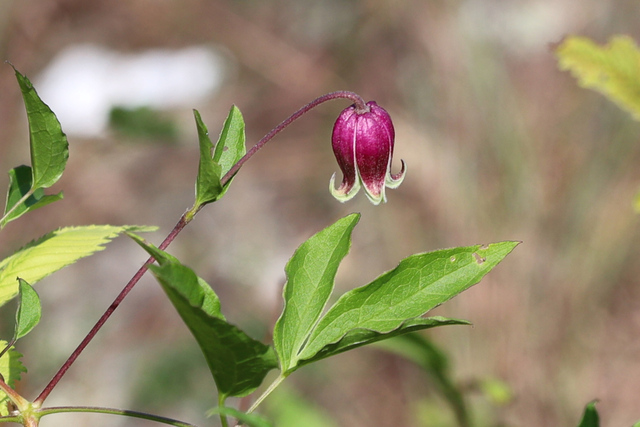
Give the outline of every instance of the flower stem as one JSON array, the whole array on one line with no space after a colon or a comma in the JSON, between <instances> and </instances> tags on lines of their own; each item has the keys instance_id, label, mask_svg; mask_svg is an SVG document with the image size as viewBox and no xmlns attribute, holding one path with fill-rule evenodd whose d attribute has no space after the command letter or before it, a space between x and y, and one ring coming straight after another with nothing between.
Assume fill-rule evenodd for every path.
<instances>
[{"instance_id":1,"label":"flower stem","mask_svg":"<svg viewBox=\"0 0 640 427\"><path fill-rule=\"evenodd\" d=\"M139 270L134 275L109 307L98 320L94 326L58 371L36 399L33 404L40 408L44 401L77 358L124 299L133 288L148 269L148 266L154 262L154 257L149 257ZM183 215L170 233L160 245L158 249L165 250L179 233L188 223Z\"/></svg>"},{"instance_id":2,"label":"flower stem","mask_svg":"<svg viewBox=\"0 0 640 427\"><path fill-rule=\"evenodd\" d=\"M66 372L129 293L148 269L148 266L154 262L154 257L149 257L127 284L104 313L43 390L33 403L37 407L41 407L45 400ZM347 91L335 91L319 97L302 107L274 128L255 144L221 179L222 186L226 185L246 162L269 141L293 122L307 112L324 102L336 99L347 99L353 101L357 111L365 111L368 107L362 97L353 92ZM182 216L172 231L158 247L162 250L166 249L181 231L193 218L200 209L198 208L194 212L188 211ZM254 409L271 390L270 388L261 399L255 403L250 411ZM275 383L274 389L284 378L283 378Z\"/></svg>"},{"instance_id":3,"label":"flower stem","mask_svg":"<svg viewBox=\"0 0 640 427\"><path fill-rule=\"evenodd\" d=\"M274 128L255 144L220 180L223 187L238 171L242 166L247 161L269 141L288 126L308 111L325 102L336 99L348 99L354 102L358 111L363 111L368 108L363 98L353 92L347 91L335 91L319 97L302 107Z\"/></svg>"}]
</instances>

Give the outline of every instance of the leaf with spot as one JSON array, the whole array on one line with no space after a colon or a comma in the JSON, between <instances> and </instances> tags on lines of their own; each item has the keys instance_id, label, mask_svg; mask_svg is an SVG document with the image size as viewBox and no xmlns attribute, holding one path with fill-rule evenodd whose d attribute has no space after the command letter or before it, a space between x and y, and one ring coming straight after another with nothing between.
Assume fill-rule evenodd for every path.
<instances>
[{"instance_id":1,"label":"leaf with spot","mask_svg":"<svg viewBox=\"0 0 640 427\"><path fill-rule=\"evenodd\" d=\"M415 319L477 283L516 247L519 243L507 241L483 246L479 245L440 250L433 252L413 255L401 261L396 268L383 274L372 282L362 287L354 289L342 295L317 324L297 357L298 360L312 359L328 346L341 341L355 330L368 330L380 334L388 334L402 326L411 319ZM293 366L288 372L295 370L298 366Z\"/></svg>"}]
</instances>

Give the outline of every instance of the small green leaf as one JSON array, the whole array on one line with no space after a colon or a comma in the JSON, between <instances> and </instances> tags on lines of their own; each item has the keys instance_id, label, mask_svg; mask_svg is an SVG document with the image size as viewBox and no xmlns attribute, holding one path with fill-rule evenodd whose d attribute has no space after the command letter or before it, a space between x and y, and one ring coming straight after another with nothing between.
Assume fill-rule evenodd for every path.
<instances>
[{"instance_id":1,"label":"small green leaf","mask_svg":"<svg viewBox=\"0 0 640 427\"><path fill-rule=\"evenodd\" d=\"M156 227L94 225L89 226L61 228L46 235L28 244L12 255L0 261L0 306L17 294L19 286L15 278L20 277L31 284L35 284L36 282L60 269L96 252L104 249L104 245L125 231L154 231Z\"/></svg>"},{"instance_id":2,"label":"small green leaf","mask_svg":"<svg viewBox=\"0 0 640 427\"><path fill-rule=\"evenodd\" d=\"M298 359L311 359L327 345L338 342L353 329L367 329L384 334L395 330L408 320L422 315L477 283L507 255L517 246L518 242L502 242L484 246L480 245L441 250L433 252L413 255L405 259L394 269L380 276L369 284L352 290L342 295L319 322L311 334Z\"/></svg>"},{"instance_id":3,"label":"small green leaf","mask_svg":"<svg viewBox=\"0 0 640 427\"><path fill-rule=\"evenodd\" d=\"M220 199L226 192L231 182L230 180L222 189L220 179L246 154L245 139L245 125L241 112L236 106L232 106L214 149L206 126L203 122L198 111L194 110L200 145L200 160L198 176L196 182L196 206L200 206Z\"/></svg>"},{"instance_id":4,"label":"small green leaf","mask_svg":"<svg viewBox=\"0 0 640 427\"><path fill-rule=\"evenodd\" d=\"M577 79L580 86L598 91L622 108L630 113L636 120L640 120L640 51L632 38L625 36L618 36L611 38L608 45L601 46L584 37L567 37L556 49L560 70L570 70Z\"/></svg>"},{"instance_id":5,"label":"small green leaf","mask_svg":"<svg viewBox=\"0 0 640 427\"><path fill-rule=\"evenodd\" d=\"M360 217L360 214L352 214L342 219L311 237L298 248L285 268L287 279L283 292L284 302L283 311L275 326L273 337L275 348L280 360L282 372L286 372L297 365L299 352L319 318L333 290L338 266L349 250L351 234Z\"/></svg>"},{"instance_id":6,"label":"small green leaf","mask_svg":"<svg viewBox=\"0 0 640 427\"><path fill-rule=\"evenodd\" d=\"M578 427L599 427L599 416L597 411L595 407L596 401L588 403L586 407L581 421Z\"/></svg>"},{"instance_id":7,"label":"small green leaf","mask_svg":"<svg viewBox=\"0 0 640 427\"><path fill-rule=\"evenodd\" d=\"M410 319L406 321L398 328L389 332L382 333L367 329L352 329L337 342L325 346L312 357L309 359L301 360L295 368L329 357L336 355L349 350L376 342L404 335L416 331L440 326L451 325L469 325L469 321L454 319L450 319L436 316L436 317Z\"/></svg>"},{"instance_id":8,"label":"small green leaf","mask_svg":"<svg viewBox=\"0 0 640 427\"><path fill-rule=\"evenodd\" d=\"M36 209L63 198L62 192L55 195L45 195L42 188L35 189L31 195L25 200L21 202L23 198L32 188L32 174L31 167L23 165L15 168L9 171L9 178L10 180L5 207L4 216L0 222L0 228L5 226L9 222L28 212Z\"/></svg>"},{"instance_id":9,"label":"small green leaf","mask_svg":"<svg viewBox=\"0 0 640 427\"><path fill-rule=\"evenodd\" d=\"M22 373L27 371L20 361L21 356L23 355L11 348L0 357L0 373L3 377L5 382L14 389L16 381L19 381ZM8 399L4 392L0 391L0 416L8 415L7 403ZM0 340L0 349L4 349L8 343L6 341Z\"/></svg>"},{"instance_id":10,"label":"small green leaf","mask_svg":"<svg viewBox=\"0 0 640 427\"><path fill-rule=\"evenodd\" d=\"M221 176L223 176L246 154L245 137L245 124L240 110L234 105L233 105L224 124L215 147L213 156L213 160L222 167Z\"/></svg>"},{"instance_id":11,"label":"small green leaf","mask_svg":"<svg viewBox=\"0 0 640 427\"><path fill-rule=\"evenodd\" d=\"M16 317L16 329L15 338L16 340L21 338L28 334L39 322L41 317L41 306L39 297L37 293L30 284L18 277L19 285L19 295L20 297L19 306Z\"/></svg>"},{"instance_id":12,"label":"small green leaf","mask_svg":"<svg viewBox=\"0 0 640 427\"><path fill-rule=\"evenodd\" d=\"M26 108L29 125L33 183L33 188L48 188L58 181L65 168L68 157L68 142L66 136L62 131L60 123L53 112L39 97L29 79L21 74L14 68L15 74L22 92Z\"/></svg>"},{"instance_id":13,"label":"small green leaf","mask_svg":"<svg viewBox=\"0 0 640 427\"><path fill-rule=\"evenodd\" d=\"M196 181L196 199L195 206L200 206L217 200L220 196L223 190L220 180L222 176L221 173L222 168L212 157L213 145L209 137L208 129L202 120L198 111L194 109L194 114L196 122L199 140L200 154L198 173Z\"/></svg>"},{"instance_id":14,"label":"small green leaf","mask_svg":"<svg viewBox=\"0 0 640 427\"><path fill-rule=\"evenodd\" d=\"M61 192L55 195L45 195L43 189L39 188L32 190L32 178L31 167L22 165L15 168L9 171L9 178L10 180L5 207L4 215L0 221L0 228L2 228L9 222L21 216L26 213L63 198L63 193ZM31 192L27 199L22 198Z\"/></svg>"},{"instance_id":15,"label":"small green leaf","mask_svg":"<svg viewBox=\"0 0 640 427\"><path fill-rule=\"evenodd\" d=\"M246 413L230 407L217 407L207 412L207 416L220 415L233 417L242 422L243 426L254 427L272 427L273 425L267 420L263 417L259 415Z\"/></svg>"},{"instance_id":16,"label":"small green leaf","mask_svg":"<svg viewBox=\"0 0 640 427\"><path fill-rule=\"evenodd\" d=\"M208 284L196 275L192 270L176 261L175 258L145 243L139 239L135 240L151 254L158 254L159 267L151 264L150 268L172 303L200 346L219 391L223 397L221 401L230 396L244 396L254 391L262 382L267 373L278 366L276 356L271 347L251 338L238 328L226 322L220 311L220 306L218 298Z\"/></svg>"}]
</instances>

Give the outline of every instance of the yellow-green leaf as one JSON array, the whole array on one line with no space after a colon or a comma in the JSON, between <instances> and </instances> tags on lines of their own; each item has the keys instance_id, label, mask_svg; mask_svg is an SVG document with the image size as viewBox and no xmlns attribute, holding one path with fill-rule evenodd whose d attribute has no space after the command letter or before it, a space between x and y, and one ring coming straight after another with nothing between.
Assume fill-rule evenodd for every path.
<instances>
[{"instance_id":1,"label":"yellow-green leaf","mask_svg":"<svg viewBox=\"0 0 640 427\"><path fill-rule=\"evenodd\" d=\"M128 231L132 232L153 231L155 227L92 225L88 226L60 228L30 243L15 253L0 262L0 306L18 293L18 282L15 278L19 277L32 284L60 269L96 252L104 249L104 245L122 233Z\"/></svg>"},{"instance_id":2,"label":"yellow-green leaf","mask_svg":"<svg viewBox=\"0 0 640 427\"><path fill-rule=\"evenodd\" d=\"M640 51L634 40L626 36L616 36L611 38L607 45L602 46L585 37L567 37L556 49L560 69L569 70L577 79L580 86L598 91L632 115L634 119L640 120Z\"/></svg>"},{"instance_id":3,"label":"yellow-green leaf","mask_svg":"<svg viewBox=\"0 0 640 427\"><path fill-rule=\"evenodd\" d=\"M23 356L12 348L11 348L0 357L0 373L3 377L5 382L11 387L15 387L15 382L19 380L22 372L26 372L26 369L19 360ZM8 398L4 392L0 391L0 416L8 415L7 404ZM8 343L6 341L0 340L0 351L5 348Z\"/></svg>"}]
</instances>

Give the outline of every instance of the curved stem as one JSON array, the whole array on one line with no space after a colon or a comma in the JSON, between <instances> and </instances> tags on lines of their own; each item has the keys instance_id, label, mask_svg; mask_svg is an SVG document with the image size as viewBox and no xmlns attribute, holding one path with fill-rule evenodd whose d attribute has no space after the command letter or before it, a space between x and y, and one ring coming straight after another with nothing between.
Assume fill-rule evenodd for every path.
<instances>
[{"instance_id":1,"label":"curved stem","mask_svg":"<svg viewBox=\"0 0 640 427\"><path fill-rule=\"evenodd\" d=\"M94 337L108 319L148 269L148 266L154 262L154 258L150 256L147 260L134 275L108 308L99 319L94 326L54 376L33 403L36 407L40 407L53 389L57 384L84 349ZM166 249L179 233L188 223L185 219L185 215L183 215L170 233L158 247L162 250Z\"/></svg>"},{"instance_id":2,"label":"curved stem","mask_svg":"<svg viewBox=\"0 0 640 427\"><path fill-rule=\"evenodd\" d=\"M45 400L60 380L108 319L149 268L147 267L154 262L154 257L149 257L127 284L104 313L43 390L33 403L34 407L41 407ZM246 162L270 140L297 119L308 111L325 102L335 99L348 99L354 102L357 111L366 111L368 107L362 97L353 92L347 91L335 91L319 97L299 109L264 136L222 177L221 182L222 186L226 185ZM188 211L182 216L172 231L157 248L165 250L180 232L193 218L202 206L199 206L194 212ZM260 402L256 402L251 410L255 408ZM284 379L282 377L273 388Z\"/></svg>"},{"instance_id":3,"label":"curved stem","mask_svg":"<svg viewBox=\"0 0 640 427\"><path fill-rule=\"evenodd\" d=\"M353 101L356 106L357 111L366 111L368 108L363 98L353 92L347 91L336 91L319 97L302 107L274 128L255 144L221 179L222 186L226 185L229 180L235 175L242 166L245 163L270 140L302 115L319 105L327 101L343 98Z\"/></svg>"},{"instance_id":4,"label":"curved stem","mask_svg":"<svg viewBox=\"0 0 640 427\"><path fill-rule=\"evenodd\" d=\"M82 412L87 413L97 413L119 415L149 420L178 427L198 427L192 424L169 418L141 412L135 411L115 409L111 408L83 406L62 406L58 407L51 407L43 409L37 411L38 417L58 413Z\"/></svg>"}]
</instances>

